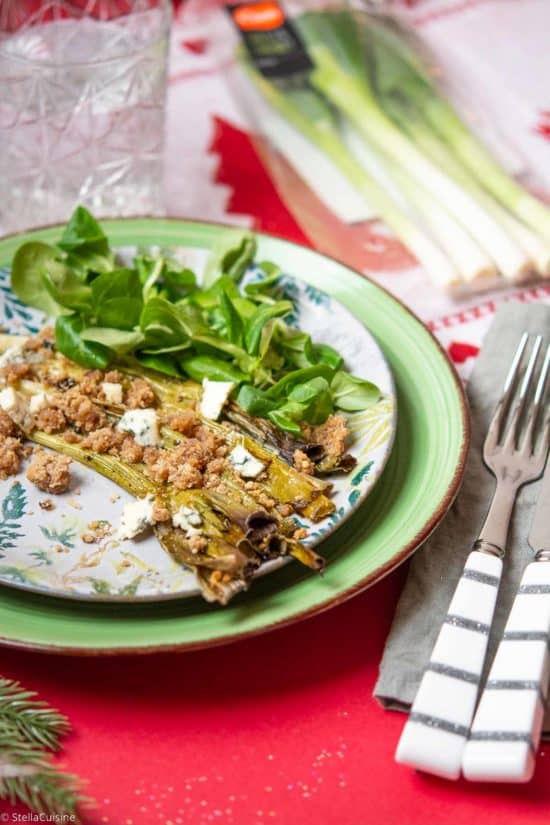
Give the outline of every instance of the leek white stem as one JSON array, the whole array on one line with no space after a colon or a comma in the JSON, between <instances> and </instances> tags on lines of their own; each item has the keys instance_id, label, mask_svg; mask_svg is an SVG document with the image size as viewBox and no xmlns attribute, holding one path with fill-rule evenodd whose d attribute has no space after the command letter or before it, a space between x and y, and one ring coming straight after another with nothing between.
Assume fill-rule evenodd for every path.
<instances>
[{"instance_id":1,"label":"leek white stem","mask_svg":"<svg viewBox=\"0 0 550 825\"><path fill-rule=\"evenodd\" d=\"M424 268L434 284L441 288L450 289L460 282L460 275L438 245L404 213L399 208L395 202L379 184L368 175L358 161L350 154L338 133L331 110L317 93L306 84L301 88L282 89L264 78L248 64L244 63L244 67L268 103L283 115L312 143L326 155L350 182L367 200L381 217L410 250Z\"/></svg>"},{"instance_id":2,"label":"leek white stem","mask_svg":"<svg viewBox=\"0 0 550 825\"><path fill-rule=\"evenodd\" d=\"M467 282L476 282L476 288L493 286L498 274L496 265L465 230L435 201L431 195L418 184L401 168L395 167L390 171L411 202L418 210L429 230L452 260L462 278Z\"/></svg>"},{"instance_id":3,"label":"leek white stem","mask_svg":"<svg viewBox=\"0 0 550 825\"><path fill-rule=\"evenodd\" d=\"M399 123L422 150L436 162L447 170L451 176L455 178L460 185L467 189L494 218L500 222L534 262L537 273L544 277L550 276L550 243L534 232L525 224L520 221L489 194L460 162L452 150L419 119L413 116L407 117L404 112L399 118Z\"/></svg>"},{"instance_id":4,"label":"leek white stem","mask_svg":"<svg viewBox=\"0 0 550 825\"><path fill-rule=\"evenodd\" d=\"M493 159L489 153L467 129L453 111L443 100L435 99L425 106L425 112L433 127L447 141L469 170L479 181L483 187L489 191L518 218L535 232L540 234L550 242L550 209L531 195L505 172Z\"/></svg>"},{"instance_id":5,"label":"leek white stem","mask_svg":"<svg viewBox=\"0 0 550 825\"><path fill-rule=\"evenodd\" d=\"M431 61L422 54L422 46L415 37L409 37L408 31L373 15L365 15L360 25L366 51L373 56L379 101L385 109L389 98L405 101L428 121L434 133L441 137L485 192L489 193L498 201L519 221L550 243L550 209L530 194L508 174L470 130L440 92L426 68Z\"/></svg>"},{"instance_id":6,"label":"leek white stem","mask_svg":"<svg viewBox=\"0 0 550 825\"><path fill-rule=\"evenodd\" d=\"M324 144L325 149L333 161L354 186L360 191L393 231L407 246L417 259L435 285L446 290L451 290L460 283L461 277L453 262L444 254L441 248L406 215L396 206L395 202L378 183L366 173L361 165L346 150L338 138Z\"/></svg>"},{"instance_id":7,"label":"leek white stem","mask_svg":"<svg viewBox=\"0 0 550 825\"><path fill-rule=\"evenodd\" d=\"M431 194L410 177L404 169L390 162L379 153L348 123L344 121L340 126L346 143L354 155L366 170L410 213L412 208L413 213L427 228L432 236L446 253L465 282L476 282L475 288L486 288L493 284L498 272L495 264L463 228Z\"/></svg>"},{"instance_id":8,"label":"leek white stem","mask_svg":"<svg viewBox=\"0 0 550 825\"><path fill-rule=\"evenodd\" d=\"M332 53L322 44L313 44L309 50L316 66L310 76L313 85L317 88L356 125L359 131L381 151L391 157L394 162L403 167L440 202L445 204L447 209L472 235L496 263L501 273L512 279L520 278L532 268L532 262L519 245L509 238L508 233L466 192L452 179L447 176L434 164L395 126L365 89L358 95L357 81L340 69Z\"/></svg>"},{"instance_id":9,"label":"leek white stem","mask_svg":"<svg viewBox=\"0 0 550 825\"><path fill-rule=\"evenodd\" d=\"M546 278L550 277L550 245L546 242L545 238L535 233L528 227L517 219L510 213L502 211L500 219L509 232L526 251L533 261L535 265L536 273Z\"/></svg>"}]
</instances>

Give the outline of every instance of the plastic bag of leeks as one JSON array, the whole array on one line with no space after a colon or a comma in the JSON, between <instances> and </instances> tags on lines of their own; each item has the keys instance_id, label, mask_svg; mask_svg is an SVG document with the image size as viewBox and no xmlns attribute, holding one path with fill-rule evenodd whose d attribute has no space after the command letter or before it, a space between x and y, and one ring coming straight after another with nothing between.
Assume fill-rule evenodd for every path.
<instances>
[{"instance_id":1,"label":"plastic bag of leeks","mask_svg":"<svg viewBox=\"0 0 550 825\"><path fill-rule=\"evenodd\" d=\"M331 162L414 255L435 286L452 292L479 291L536 277L550 277L550 210L510 177L472 133L435 84L423 50L397 22L389 18L345 7L301 12L291 22L309 56L312 68L281 80L260 74L246 47L239 46L239 58L248 79L269 105ZM363 163L366 154L371 162Z\"/></svg>"}]
</instances>

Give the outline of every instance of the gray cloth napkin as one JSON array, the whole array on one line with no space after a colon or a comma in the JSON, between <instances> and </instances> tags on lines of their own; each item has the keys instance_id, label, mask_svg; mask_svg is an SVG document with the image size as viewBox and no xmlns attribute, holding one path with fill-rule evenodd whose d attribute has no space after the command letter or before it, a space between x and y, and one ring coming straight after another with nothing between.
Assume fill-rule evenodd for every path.
<instances>
[{"instance_id":1,"label":"gray cloth napkin","mask_svg":"<svg viewBox=\"0 0 550 825\"><path fill-rule=\"evenodd\" d=\"M472 440L463 485L453 506L436 532L414 556L406 582L385 647L374 695L385 708L407 711L412 702L464 564L483 522L495 484L493 477L483 465L481 455L482 444L512 358L523 331L544 334L546 344L550 339L550 307L510 302L500 307L486 337L468 386L472 423ZM508 545L493 631L489 641L487 671L495 652L525 566L533 557L526 538L531 527L540 481L525 486L519 493L510 530ZM546 715L544 731L550 734L550 707Z\"/></svg>"}]
</instances>

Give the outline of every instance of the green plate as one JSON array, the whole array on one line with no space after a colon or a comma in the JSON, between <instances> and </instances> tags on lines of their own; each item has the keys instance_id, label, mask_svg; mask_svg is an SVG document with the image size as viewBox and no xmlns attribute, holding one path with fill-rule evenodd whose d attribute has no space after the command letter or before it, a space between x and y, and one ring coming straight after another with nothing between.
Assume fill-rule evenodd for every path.
<instances>
[{"instance_id":1,"label":"green plate","mask_svg":"<svg viewBox=\"0 0 550 825\"><path fill-rule=\"evenodd\" d=\"M0 644L66 653L99 654L197 648L220 644L297 621L341 602L377 581L410 555L436 527L455 497L461 482L469 439L468 411L460 382L438 343L417 318L381 288L340 263L298 245L266 235L259 235L259 257L275 260L284 271L332 295L362 321L378 341L392 369L397 388L399 417L395 447L382 477L364 505L322 544L328 564L323 578L291 564L256 582L249 593L236 598L227 608L208 605L198 599L153 604L109 605L69 602L0 587ZM134 219L103 221L113 245L152 244L209 248L224 228L216 225L168 219ZM55 240L60 229L53 227L0 240L0 267L8 265L16 248L24 240Z\"/></svg>"}]
</instances>

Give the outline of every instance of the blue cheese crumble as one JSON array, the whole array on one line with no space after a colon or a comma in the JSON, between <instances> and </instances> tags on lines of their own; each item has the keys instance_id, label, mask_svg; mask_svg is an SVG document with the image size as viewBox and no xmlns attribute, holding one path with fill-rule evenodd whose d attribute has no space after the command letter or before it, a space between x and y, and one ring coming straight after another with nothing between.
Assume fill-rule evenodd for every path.
<instances>
[{"instance_id":1,"label":"blue cheese crumble","mask_svg":"<svg viewBox=\"0 0 550 825\"><path fill-rule=\"evenodd\" d=\"M199 529L202 525L203 521L199 512L193 508L182 506L172 515L172 522L174 526L183 530L188 535L197 535L201 533Z\"/></svg>"},{"instance_id":2,"label":"blue cheese crumble","mask_svg":"<svg viewBox=\"0 0 550 825\"><path fill-rule=\"evenodd\" d=\"M202 395L200 403L200 413L206 418L213 420L217 420L221 413L224 405L227 401L231 392L236 385L232 382L214 381L204 378L202 384Z\"/></svg>"},{"instance_id":3,"label":"blue cheese crumble","mask_svg":"<svg viewBox=\"0 0 550 825\"><path fill-rule=\"evenodd\" d=\"M230 462L234 470L243 478L256 478L264 470L265 465L251 454L241 443L233 449L229 455Z\"/></svg>"},{"instance_id":4,"label":"blue cheese crumble","mask_svg":"<svg viewBox=\"0 0 550 825\"><path fill-rule=\"evenodd\" d=\"M124 540L133 538L141 533L154 523L153 514L154 497L151 493L144 498L130 502L124 506L119 527L115 536L115 539Z\"/></svg>"},{"instance_id":5,"label":"blue cheese crumble","mask_svg":"<svg viewBox=\"0 0 550 825\"><path fill-rule=\"evenodd\" d=\"M122 416L117 425L118 429L132 433L137 444L144 446L157 446L160 442L159 424L157 414L154 409L139 409L128 411Z\"/></svg>"}]
</instances>

